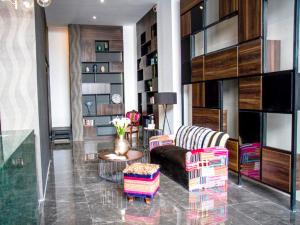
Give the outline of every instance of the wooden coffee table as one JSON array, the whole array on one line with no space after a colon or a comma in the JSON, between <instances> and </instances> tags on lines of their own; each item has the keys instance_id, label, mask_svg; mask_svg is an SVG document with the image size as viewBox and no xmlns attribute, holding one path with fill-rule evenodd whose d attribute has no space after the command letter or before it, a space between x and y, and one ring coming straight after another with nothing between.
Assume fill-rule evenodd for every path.
<instances>
[{"instance_id":1,"label":"wooden coffee table","mask_svg":"<svg viewBox=\"0 0 300 225\"><path fill-rule=\"evenodd\" d=\"M123 171L126 167L126 166L136 162L142 162L143 160L144 153L140 151L132 150L128 151L124 159L112 159L107 156L110 154L115 154L114 151L110 150L103 150L98 154L99 160L99 176L104 179L112 182L119 183L123 182Z\"/></svg>"}]
</instances>

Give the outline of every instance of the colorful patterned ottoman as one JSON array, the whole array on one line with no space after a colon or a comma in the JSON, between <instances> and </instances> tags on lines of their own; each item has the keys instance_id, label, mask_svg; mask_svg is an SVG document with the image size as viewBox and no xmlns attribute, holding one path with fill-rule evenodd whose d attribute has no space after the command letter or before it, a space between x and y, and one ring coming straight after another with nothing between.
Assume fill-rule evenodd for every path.
<instances>
[{"instance_id":1,"label":"colorful patterned ottoman","mask_svg":"<svg viewBox=\"0 0 300 225\"><path fill-rule=\"evenodd\" d=\"M189 174L189 191L193 191L210 188L218 187L223 186L227 186L228 174L228 151L226 148L218 147L212 147L210 148L194 150L186 153L186 170Z\"/></svg>"},{"instance_id":2,"label":"colorful patterned ottoman","mask_svg":"<svg viewBox=\"0 0 300 225\"><path fill-rule=\"evenodd\" d=\"M135 197L144 198L147 204L149 204L159 189L160 185L160 174L159 165L153 164L135 163L130 165L123 171L124 177L124 192L127 197L129 201L133 201Z\"/></svg>"}]
</instances>

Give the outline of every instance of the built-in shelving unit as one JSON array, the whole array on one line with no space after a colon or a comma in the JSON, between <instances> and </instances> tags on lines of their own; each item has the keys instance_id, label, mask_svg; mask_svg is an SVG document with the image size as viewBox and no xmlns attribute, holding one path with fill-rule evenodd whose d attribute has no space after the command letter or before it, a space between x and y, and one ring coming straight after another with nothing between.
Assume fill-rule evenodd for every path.
<instances>
[{"instance_id":1,"label":"built-in shelving unit","mask_svg":"<svg viewBox=\"0 0 300 225\"><path fill-rule=\"evenodd\" d=\"M120 116L124 115L123 74L122 64L123 60L123 51L110 51L109 45L109 41L95 40L95 46L96 62L82 62L82 87L83 121L85 138L92 138L98 136L115 135L115 129L110 123L115 116ZM120 99L120 103L117 104L113 102L112 97L113 95L117 95Z\"/></svg>"},{"instance_id":2,"label":"built-in shelving unit","mask_svg":"<svg viewBox=\"0 0 300 225\"><path fill-rule=\"evenodd\" d=\"M154 95L158 90L158 78L157 41L157 32L156 13L152 8L137 24L137 58L138 56L137 65L137 70L138 92L138 110L143 116L144 122L146 117L151 114L154 114L156 122L156 126L158 126L158 106L154 104Z\"/></svg>"},{"instance_id":3,"label":"built-in shelving unit","mask_svg":"<svg viewBox=\"0 0 300 225\"><path fill-rule=\"evenodd\" d=\"M209 127L215 130L228 132L231 138L227 145L230 153L229 162L229 168L238 173L239 181L245 176L291 194L291 209L295 207L296 190L300 190L300 186L296 180L300 180L300 170L296 166L300 159L297 149L297 140L296 131L300 124L296 122L299 111L299 76L296 70L298 63L296 55L299 49L293 45L296 36L294 23L295 19L295 0L287 2L272 0L265 1L261 0L181 0L181 47L182 69L182 85L186 95L191 97L183 100L193 102L188 110L184 110L186 123Z\"/></svg>"}]
</instances>

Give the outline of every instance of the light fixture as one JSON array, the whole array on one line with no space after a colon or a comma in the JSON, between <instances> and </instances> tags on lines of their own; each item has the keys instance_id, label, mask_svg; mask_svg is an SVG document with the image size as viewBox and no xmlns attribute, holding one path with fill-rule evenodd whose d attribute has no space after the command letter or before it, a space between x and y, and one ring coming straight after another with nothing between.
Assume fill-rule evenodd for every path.
<instances>
[{"instance_id":1,"label":"light fixture","mask_svg":"<svg viewBox=\"0 0 300 225\"><path fill-rule=\"evenodd\" d=\"M97 17L95 16L92 17L95 21Z\"/></svg>"},{"instance_id":2,"label":"light fixture","mask_svg":"<svg viewBox=\"0 0 300 225\"><path fill-rule=\"evenodd\" d=\"M23 6L27 9L29 9L33 8L34 4L34 0L22 0L22 2Z\"/></svg>"},{"instance_id":3,"label":"light fixture","mask_svg":"<svg viewBox=\"0 0 300 225\"><path fill-rule=\"evenodd\" d=\"M204 8L201 4L199 8L202 10L204 9Z\"/></svg>"},{"instance_id":4,"label":"light fixture","mask_svg":"<svg viewBox=\"0 0 300 225\"><path fill-rule=\"evenodd\" d=\"M100 0L100 3L104 3L104 0Z\"/></svg>"},{"instance_id":5,"label":"light fixture","mask_svg":"<svg viewBox=\"0 0 300 225\"><path fill-rule=\"evenodd\" d=\"M37 0L37 3L42 7L47 7L51 4L52 0Z\"/></svg>"}]
</instances>

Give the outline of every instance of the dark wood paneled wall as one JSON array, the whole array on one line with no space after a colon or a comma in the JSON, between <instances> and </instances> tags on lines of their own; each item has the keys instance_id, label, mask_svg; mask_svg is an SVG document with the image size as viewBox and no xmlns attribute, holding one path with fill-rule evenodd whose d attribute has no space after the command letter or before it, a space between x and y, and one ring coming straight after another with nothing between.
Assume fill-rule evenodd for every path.
<instances>
[{"instance_id":1,"label":"dark wood paneled wall","mask_svg":"<svg viewBox=\"0 0 300 225\"><path fill-rule=\"evenodd\" d=\"M180 2L181 14L183 14L190 10L191 9L202 1L204 0L181 0Z\"/></svg>"},{"instance_id":2,"label":"dark wood paneled wall","mask_svg":"<svg viewBox=\"0 0 300 225\"><path fill-rule=\"evenodd\" d=\"M190 11L186 13L181 16L181 37L184 37L191 34L191 13Z\"/></svg>"},{"instance_id":3,"label":"dark wood paneled wall","mask_svg":"<svg viewBox=\"0 0 300 225\"><path fill-rule=\"evenodd\" d=\"M81 25L80 28L81 50L81 61L84 62L94 62L96 61L95 46L95 40L105 40L109 41L110 46L109 46L111 51L123 51L123 31L122 27L110 26L99 26Z\"/></svg>"},{"instance_id":4,"label":"dark wood paneled wall","mask_svg":"<svg viewBox=\"0 0 300 225\"><path fill-rule=\"evenodd\" d=\"M259 76L258 77L254 77L244 78L240 79L239 84L240 95L239 96L239 105L240 109L253 110L261 110L262 108L262 78L263 77Z\"/></svg>"},{"instance_id":5,"label":"dark wood paneled wall","mask_svg":"<svg viewBox=\"0 0 300 225\"><path fill-rule=\"evenodd\" d=\"M205 105L205 84L203 83L195 83L193 84L192 85L192 107L204 107Z\"/></svg>"},{"instance_id":6,"label":"dark wood paneled wall","mask_svg":"<svg viewBox=\"0 0 300 225\"><path fill-rule=\"evenodd\" d=\"M239 143L238 141L233 139L229 139L227 142L226 147L229 151L229 169L230 169L236 172L238 171L238 165L239 153L238 148L239 150Z\"/></svg>"},{"instance_id":7,"label":"dark wood paneled wall","mask_svg":"<svg viewBox=\"0 0 300 225\"><path fill-rule=\"evenodd\" d=\"M290 169L291 161L291 155L273 150L270 148L263 148L262 151L262 181L265 183L270 185L287 192L290 192L290 185L291 173Z\"/></svg>"},{"instance_id":8,"label":"dark wood paneled wall","mask_svg":"<svg viewBox=\"0 0 300 225\"><path fill-rule=\"evenodd\" d=\"M196 82L203 81L204 79L204 56L199 56L192 59L192 82Z\"/></svg>"},{"instance_id":9,"label":"dark wood paneled wall","mask_svg":"<svg viewBox=\"0 0 300 225\"><path fill-rule=\"evenodd\" d=\"M239 76L246 76L256 74L261 74L262 72L262 39L259 39L239 45L239 56L238 54L239 62L239 67L238 65L239 72Z\"/></svg>"},{"instance_id":10,"label":"dark wood paneled wall","mask_svg":"<svg viewBox=\"0 0 300 225\"><path fill-rule=\"evenodd\" d=\"M223 18L234 12L238 10L238 0L220 0L219 3L219 14L220 18Z\"/></svg>"},{"instance_id":11,"label":"dark wood paneled wall","mask_svg":"<svg viewBox=\"0 0 300 225\"><path fill-rule=\"evenodd\" d=\"M239 0L239 42L242 42L254 39L262 36L262 0Z\"/></svg>"},{"instance_id":12,"label":"dark wood paneled wall","mask_svg":"<svg viewBox=\"0 0 300 225\"><path fill-rule=\"evenodd\" d=\"M237 77L238 67L237 51L237 47L235 47L230 49L215 53L210 54L205 56L204 61L205 61L204 66L204 80L222 79L226 78Z\"/></svg>"},{"instance_id":13,"label":"dark wood paneled wall","mask_svg":"<svg viewBox=\"0 0 300 225\"><path fill-rule=\"evenodd\" d=\"M220 131L220 110L216 109L200 108L193 108L193 113L192 111L193 116L192 120L193 124L201 126L210 128L216 131Z\"/></svg>"}]
</instances>

